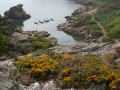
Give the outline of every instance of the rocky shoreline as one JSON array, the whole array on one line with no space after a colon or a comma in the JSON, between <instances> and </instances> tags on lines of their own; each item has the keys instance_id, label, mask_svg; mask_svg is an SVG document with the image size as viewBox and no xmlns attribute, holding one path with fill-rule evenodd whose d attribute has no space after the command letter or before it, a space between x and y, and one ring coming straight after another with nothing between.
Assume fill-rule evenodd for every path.
<instances>
[{"instance_id":1,"label":"rocky shoreline","mask_svg":"<svg viewBox=\"0 0 120 90\"><path fill-rule=\"evenodd\" d=\"M88 20L85 21L84 19L88 16L95 12L95 10L91 10L91 7L83 6L79 8L73 12L71 16L64 17L66 18L66 22L57 26L58 30L63 31L68 34L75 36L76 36L85 40L85 41L89 41L87 40L92 41L99 39L100 37L99 33L96 33L90 30L88 25L84 25L84 23Z\"/></svg>"}]
</instances>

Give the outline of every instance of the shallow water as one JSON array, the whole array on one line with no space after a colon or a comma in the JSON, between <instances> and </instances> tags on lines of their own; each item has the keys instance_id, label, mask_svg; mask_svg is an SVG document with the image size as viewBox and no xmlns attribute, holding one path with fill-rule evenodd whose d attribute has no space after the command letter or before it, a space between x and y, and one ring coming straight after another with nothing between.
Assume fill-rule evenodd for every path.
<instances>
[{"instance_id":1,"label":"shallow water","mask_svg":"<svg viewBox=\"0 0 120 90\"><path fill-rule=\"evenodd\" d=\"M42 31L47 31L52 34L50 35L56 37L58 39L58 43L61 44L71 44L82 43L82 41L78 41L73 38L72 36L68 35L65 33L61 31L58 31L56 27L57 25L62 23L65 22L65 18L63 17L70 15L71 15L71 13L79 7L81 6L80 4L76 4L76 3L70 0L0 0L0 12L3 16L3 13L11 7L14 6L18 4L23 4L24 6L23 5L24 10L32 16L31 19L29 19L25 21L24 22L22 28L23 26L23 30L28 31L28 30L31 31L35 30ZM34 22L39 22L37 21L41 20L49 19L52 18L55 20L48 23L42 24L39 23L38 25L34 24Z\"/></svg>"}]
</instances>

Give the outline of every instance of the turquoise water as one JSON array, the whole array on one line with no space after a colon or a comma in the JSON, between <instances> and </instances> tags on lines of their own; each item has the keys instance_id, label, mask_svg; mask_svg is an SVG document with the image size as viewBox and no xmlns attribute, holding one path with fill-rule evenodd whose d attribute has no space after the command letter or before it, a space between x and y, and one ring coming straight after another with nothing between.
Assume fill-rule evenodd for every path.
<instances>
[{"instance_id":1,"label":"turquoise water","mask_svg":"<svg viewBox=\"0 0 120 90\"><path fill-rule=\"evenodd\" d=\"M24 20L23 26L23 30L28 31L38 30L39 31L47 31L52 34L50 35L56 37L58 39L58 43L61 44L75 44L80 42L81 41L77 41L72 38L72 36L68 35L65 33L61 31L58 31L56 27L57 25L62 23L65 22L65 18L63 17L70 15L71 15L72 12L76 9L81 6L80 4L76 4L75 2L68 0L0 0L0 14L4 15L2 14L11 7L17 5L17 4L21 4L25 5L23 7L25 11L31 15L31 19L29 19L25 21ZM39 25L34 24L34 22L38 22L40 20L48 19L52 18L55 20L48 23L42 24L37 24Z\"/></svg>"}]
</instances>

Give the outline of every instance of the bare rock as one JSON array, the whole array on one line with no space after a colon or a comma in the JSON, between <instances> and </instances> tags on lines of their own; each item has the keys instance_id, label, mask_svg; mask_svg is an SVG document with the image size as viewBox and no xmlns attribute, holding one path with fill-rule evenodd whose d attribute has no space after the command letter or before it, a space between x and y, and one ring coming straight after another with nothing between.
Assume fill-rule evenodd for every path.
<instances>
[{"instance_id":1,"label":"bare rock","mask_svg":"<svg viewBox=\"0 0 120 90\"><path fill-rule=\"evenodd\" d=\"M11 7L8 11L4 12L4 15L12 19L28 19L32 17L24 11L22 7L24 6L21 4L19 4L16 6Z\"/></svg>"},{"instance_id":2,"label":"bare rock","mask_svg":"<svg viewBox=\"0 0 120 90\"><path fill-rule=\"evenodd\" d=\"M11 36L15 31L16 26L14 21L10 19L9 19L6 17L5 16L1 16L0 19L0 32L1 32L6 35Z\"/></svg>"}]
</instances>

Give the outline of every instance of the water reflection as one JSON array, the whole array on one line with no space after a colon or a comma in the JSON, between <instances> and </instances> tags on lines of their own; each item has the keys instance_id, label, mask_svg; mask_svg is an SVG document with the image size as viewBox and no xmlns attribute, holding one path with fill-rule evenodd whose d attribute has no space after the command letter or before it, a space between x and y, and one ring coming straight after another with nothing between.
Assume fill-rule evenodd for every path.
<instances>
[{"instance_id":1,"label":"water reflection","mask_svg":"<svg viewBox=\"0 0 120 90\"><path fill-rule=\"evenodd\" d=\"M24 26L24 24L23 24L25 20L18 19L20 20L15 20L16 26L23 28Z\"/></svg>"}]
</instances>

